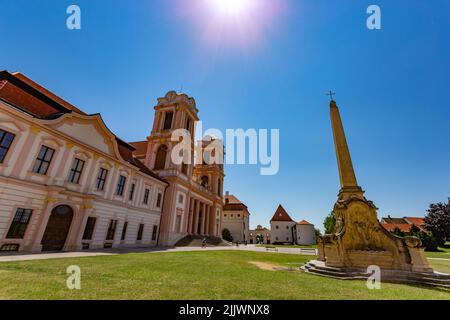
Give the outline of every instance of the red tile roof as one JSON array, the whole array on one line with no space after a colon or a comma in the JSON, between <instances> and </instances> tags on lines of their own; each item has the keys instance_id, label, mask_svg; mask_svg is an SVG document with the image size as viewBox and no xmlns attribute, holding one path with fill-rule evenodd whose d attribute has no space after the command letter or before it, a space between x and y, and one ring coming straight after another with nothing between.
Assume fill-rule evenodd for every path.
<instances>
[{"instance_id":1,"label":"red tile roof","mask_svg":"<svg viewBox=\"0 0 450 320\"><path fill-rule=\"evenodd\" d=\"M412 225L408 224L404 224L386 223L382 223L382 225L387 231L392 232L396 230L394 229L398 229L403 232L409 233L411 230Z\"/></svg>"},{"instance_id":2,"label":"red tile roof","mask_svg":"<svg viewBox=\"0 0 450 320\"><path fill-rule=\"evenodd\" d=\"M223 207L223 211L230 211L241 210L245 211L249 214L247 206L243 203L236 197L233 195L225 195L225 204Z\"/></svg>"},{"instance_id":3,"label":"red tile roof","mask_svg":"<svg viewBox=\"0 0 450 320\"><path fill-rule=\"evenodd\" d=\"M289 222L293 222L292 218L289 215L282 206L280 204L271 220L272 223L272 221Z\"/></svg>"},{"instance_id":4,"label":"red tile roof","mask_svg":"<svg viewBox=\"0 0 450 320\"><path fill-rule=\"evenodd\" d=\"M427 232L425 224L425 218L419 217L413 217L395 218L389 217L385 218L386 217L382 218L381 222L382 226L388 231L393 232L397 227L400 231L408 233L410 232L413 225L420 229L422 232Z\"/></svg>"},{"instance_id":5,"label":"red tile roof","mask_svg":"<svg viewBox=\"0 0 450 320\"><path fill-rule=\"evenodd\" d=\"M231 204L242 204L242 203L238 198L233 195L226 195L225 198L225 202Z\"/></svg>"},{"instance_id":6,"label":"red tile roof","mask_svg":"<svg viewBox=\"0 0 450 320\"><path fill-rule=\"evenodd\" d=\"M19 73L12 74L6 71L0 71L0 99L6 102L16 108L37 118L46 119L53 118L66 113L76 112L85 115L82 111L49 91L25 76ZM126 161L139 168L140 171L164 182L167 182L154 173L141 162L133 156L135 148L117 137L116 137L121 157Z\"/></svg>"},{"instance_id":7,"label":"red tile roof","mask_svg":"<svg viewBox=\"0 0 450 320\"><path fill-rule=\"evenodd\" d=\"M13 72L14 78L15 77L21 80L25 83L52 99L66 108L72 111L82 114L87 114L82 111L68 102L64 100L50 91L40 85L24 75L18 72L14 73Z\"/></svg>"},{"instance_id":8,"label":"red tile roof","mask_svg":"<svg viewBox=\"0 0 450 320\"><path fill-rule=\"evenodd\" d=\"M300 221L298 224L301 225L312 225L312 224L305 220Z\"/></svg>"},{"instance_id":9,"label":"red tile roof","mask_svg":"<svg viewBox=\"0 0 450 320\"><path fill-rule=\"evenodd\" d=\"M426 232L425 218L421 217L405 217L404 219L408 222L415 225L417 227L423 231Z\"/></svg>"},{"instance_id":10,"label":"red tile roof","mask_svg":"<svg viewBox=\"0 0 450 320\"><path fill-rule=\"evenodd\" d=\"M139 158L145 157L147 152L148 145L148 141L140 141L136 142L130 142L129 144L133 146L136 150L134 151L134 155Z\"/></svg>"}]
</instances>

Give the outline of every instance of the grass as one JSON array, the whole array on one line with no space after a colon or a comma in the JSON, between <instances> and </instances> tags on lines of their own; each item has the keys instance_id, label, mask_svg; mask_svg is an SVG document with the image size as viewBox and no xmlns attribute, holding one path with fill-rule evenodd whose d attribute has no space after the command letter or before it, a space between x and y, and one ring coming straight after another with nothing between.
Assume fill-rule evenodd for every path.
<instances>
[{"instance_id":1,"label":"grass","mask_svg":"<svg viewBox=\"0 0 450 320\"><path fill-rule=\"evenodd\" d=\"M262 245L257 245L258 247L273 248L297 248L312 249L316 249L317 247L317 245L309 245L311 246L305 245L264 245L260 244Z\"/></svg>"},{"instance_id":2,"label":"grass","mask_svg":"<svg viewBox=\"0 0 450 320\"><path fill-rule=\"evenodd\" d=\"M439 247L437 252L426 252L427 257L432 258L450 259L450 244L448 243L443 247Z\"/></svg>"},{"instance_id":3,"label":"grass","mask_svg":"<svg viewBox=\"0 0 450 320\"><path fill-rule=\"evenodd\" d=\"M381 290L368 290L364 281L345 281L320 277L296 271L264 271L249 262L257 262L281 266L296 266L309 260L309 256L241 251L210 251L200 252L142 253L111 256L0 263L0 299L195 299L344 299L450 299L450 291L418 286L394 284L383 284ZM69 291L66 286L66 268L70 265L79 265L82 271L82 290ZM449 263L438 261L439 268L449 268Z\"/></svg>"}]
</instances>

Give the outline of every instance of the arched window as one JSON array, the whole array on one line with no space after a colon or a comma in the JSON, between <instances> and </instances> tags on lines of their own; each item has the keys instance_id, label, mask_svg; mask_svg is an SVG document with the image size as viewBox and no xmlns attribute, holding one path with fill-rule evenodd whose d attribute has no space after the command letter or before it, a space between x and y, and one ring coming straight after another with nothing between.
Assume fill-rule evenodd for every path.
<instances>
[{"instance_id":1,"label":"arched window","mask_svg":"<svg viewBox=\"0 0 450 320\"><path fill-rule=\"evenodd\" d=\"M205 188L207 188L209 183L209 178L206 176L202 176L201 181L201 185Z\"/></svg>"},{"instance_id":2,"label":"arched window","mask_svg":"<svg viewBox=\"0 0 450 320\"><path fill-rule=\"evenodd\" d=\"M161 145L158 149L157 151L155 163L154 170L161 170L165 169L166 160L167 156L168 147L165 145Z\"/></svg>"}]
</instances>

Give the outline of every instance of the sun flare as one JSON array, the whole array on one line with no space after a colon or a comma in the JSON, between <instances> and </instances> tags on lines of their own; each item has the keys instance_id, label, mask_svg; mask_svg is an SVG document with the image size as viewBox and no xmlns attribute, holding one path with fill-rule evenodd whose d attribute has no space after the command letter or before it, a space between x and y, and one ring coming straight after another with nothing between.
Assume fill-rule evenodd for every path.
<instances>
[{"instance_id":1,"label":"sun flare","mask_svg":"<svg viewBox=\"0 0 450 320\"><path fill-rule=\"evenodd\" d=\"M243 15L249 12L255 4L255 0L209 0L214 10L221 14L236 16L237 15Z\"/></svg>"}]
</instances>

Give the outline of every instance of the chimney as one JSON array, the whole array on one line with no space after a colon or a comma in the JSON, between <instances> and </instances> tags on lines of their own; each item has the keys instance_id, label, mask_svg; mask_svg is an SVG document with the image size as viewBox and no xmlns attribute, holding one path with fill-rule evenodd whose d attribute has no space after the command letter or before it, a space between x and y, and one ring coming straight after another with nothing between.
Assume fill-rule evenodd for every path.
<instances>
[{"instance_id":1,"label":"chimney","mask_svg":"<svg viewBox=\"0 0 450 320\"><path fill-rule=\"evenodd\" d=\"M227 198L230 194L229 191L226 191L225 195L226 195Z\"/></svg>"}]
</instances>

